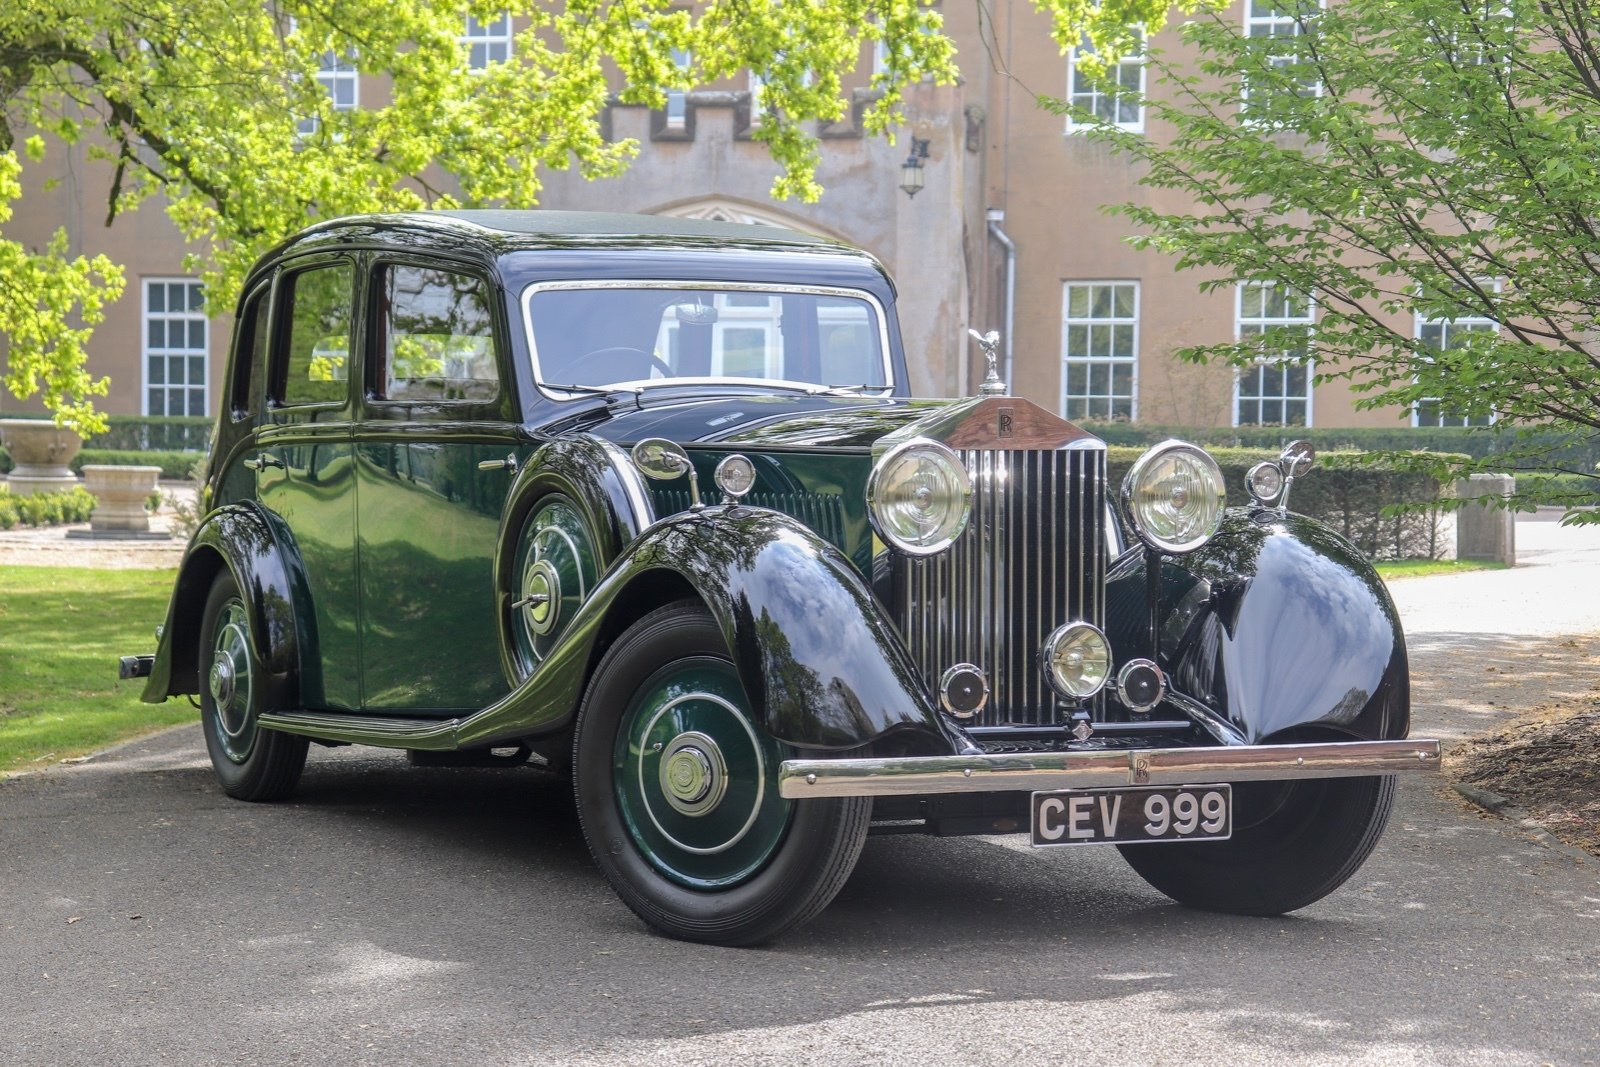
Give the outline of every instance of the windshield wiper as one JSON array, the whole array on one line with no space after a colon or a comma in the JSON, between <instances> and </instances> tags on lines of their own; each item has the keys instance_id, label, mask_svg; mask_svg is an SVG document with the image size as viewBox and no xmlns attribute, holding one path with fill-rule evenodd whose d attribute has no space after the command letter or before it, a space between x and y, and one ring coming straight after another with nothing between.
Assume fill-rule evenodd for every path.
<instances>
[{"instance_id":1,"label":"windshield wiper","mask_svg":"<svg viewBox=\"0 0 1600 1067\"><path fill-rule=\"evenodd\" d=\"M865 391L887 391L893 389L892 385L878 385L862 384L860 385L833 385L809 387L806 391L810 395L857 395Z\"/></svg>"},{"instance_id":2,"label":"windshield wiper","mask_svg":"<svg viewBox=\"0 0 1600 1067\"><path fill-rule=\"evenodd\" d=\"M594 386L590 385L542 383L544 388L563 392L610 397L615 394L628 394L633 398L636 406L642 408L642 400L643 388L636 386Z\"/></svg>"}]
</instances>

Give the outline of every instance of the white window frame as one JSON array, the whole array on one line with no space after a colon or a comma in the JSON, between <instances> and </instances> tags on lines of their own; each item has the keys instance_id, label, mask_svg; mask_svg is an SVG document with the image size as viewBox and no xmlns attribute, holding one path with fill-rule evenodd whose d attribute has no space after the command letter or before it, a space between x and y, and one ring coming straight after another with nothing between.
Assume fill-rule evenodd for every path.
<instances>
[{"instance_id":1,"label":"white window frame","mask_svg":"<svg viewBox=\"0 0 1600 1067\"><path fill-rule=\"evenodd\" d=\"M149 394L154 384L150 379L151 358L158 357L164 360L174 355L189 358L200 355L203 379L199 386L202 397L202 416L210 413L211 370L210 363L210 321L206 311L203 290L201 307L197 312L186 309L178 313L165 308L159 312L152 311L150 295L152 287L174 285L201 286L200 279L192 276L146 276L141 278L140 359L140 410L142 415L151 416ZM178 348L166 345L153 349L150 343L150 324L154 318L166 323L181 322L187 324L198 320L202 325L204 344L199 350L186 347ZM174 387L170 380L170 374L164 374L165 381L158 386L167 394L166 414L170 414L170 391L175 388L183 390L185 397L196 387L187 381L183 385ZM189 415L187 401L182 414ZM185 324L185 337L189 330Z\"/></svg>"},{"instance_id":2,"label":"white window frame","mask_svg":"<svg viewBox=\"0 0 1600 1067\"><path fill-rule=\"evenodd\" d=\"M1115 368L1119 366L1131 367L1128 421L1137 421L1139 404L1139 324L1141 308L1141 282L1135 279L1088 279L1064 281L1062 285L1061 343L1061 381L1057 410L1066 418L1079 417L1068 414L1070 400L1109 401L1112 408L1121 396L1113 390L1104 395L1086 393L1076 397L1069 394L1070 375L1069 368L1074 365L1089 367L1104 364L1111 369L1113 382ZM1125 357L1113 356L1075 355L1069 351L1071 329L1074 325L1092 329L1097 326L1132 326L1132 355ZM1133 294L1132 316L1119 316L1114 313L1115 298L1113 295L1113 314L1108 317L1083 316L1075 317L1070 314L1072 291L1078 288L1131 286ZM1117 418L1113 410L1104 416L1107 421ZM1084 419L1099 420L1100 416L1091 412ZM1089 302L1092 313L1093 297L1091 292Z\"/></svg>"},{"instance_id":3,"label":"white window frame","mask_svg":"<svg viewBox=\"0 0 1600 1067\"><path fill-rule=\"evenodd\" d=\"M1115 128L1142 134L1145 129L1145 110L1144 99L1147 89L1146 42L1143 32L1139 31L1141 46L1136 54L1124 55L1102 80L1121 86L1124 67L1135 66L1138 72L1138 97L1136 116L1131 122L1115 121L1107 124ZM1066 98L1069 103L1077 103L1080 96L1088 98L1083 108L1097 114L1101 100L1116 100L1081 73L1078 64L1079 52L1093 52L1086 38L1078 45L1068 51ZM1102 123L1077 121L1069 112L1065 119L1065 132L1069 134L1079 133L1099 127ZM1080 76L1084 78L1084 88L1077 87Z\"/></svg>"},{"instance_id":4,"label":"white window frame","mask_svg":"<svg viewBox=\"0 0 1600 1067\"><path fill-rule=\"evenodd\" d=\"M664 110L664 124L668 130L684 130L687 126L688 106L688 91L681 89L667 89ZM690 51L673 48L671 52L671 60L681 70L687 69L693 63Z\"/></svg>"},{"instance_id":5,"label":"white window frame","mask_svg":"<svg viewBox=\"0 0 1600 1067\"><path fill-rule=\"evenodd\" d=\"M764 115L762 99L765 88L765 79L754 70L748 70L747 75L747 86L749 94L749 126L753 128L761 125Z\"/></svg>"},{"instance_id":6,"label":"white window frame","mask_svg":"<svg viewBox=\"0 0 1600 1067\"><path fill-rule=\"evenodd\" d=\"M354 111L360 108L360 72L354 56L342 56L330 50L321 54L316 78L332 102L332 109L336 111ZM313 115L298 121L297 132L300 137L314 136L321 128L319 115ZM349 106L341 106L338 101L337 85L348 81L351 90Z\"/></svg>"},{"instance_id":7,"label":"white window frame","mask_svg":"<svg viewBox=\"0 0 1600 1067\"><path fill-rule=\"evenodd\" d=\"M1420 311L1414 313L1414 325L1413 338L1421 343L1424 328L1437 325L1444 334L1443 350L1449 350L1448 336L1452 328L1470 332L1491 332L1498 336L1502 325L1496 320L1482 315L1468 315L1451 318L1427 318ZM1412 427L1428 426L1435 428L1458 425L1463 426L1471 425L1463 415L1459 423L1423 423L1420 419L1420 405L1425 402L1442 403L1439 397L1425 397L1412 403L1410 415ZM1491 425L1496 421L1497 415L1491 411L1489 421ZM1500 292L1500 285L1497 280L1492 286L1494 292Z\"/></svg>"},{"instance_id":8,"label":"white window frame","mask_svg":"<svg viewBox=\"0 0 1600 1067\"><path fill-rule=\"evenodd\" d=\"M468 69L474 71L484 71L494 64L508 62L514 54L514 26L510 11L501 11L495 19L488 23L482 23L470 14L464 17L463 32L458 38L458 43L465 49ZM504 45L505 56L497 59L487 59L481 66L472 61L472 50L475 45L486 45L486 55L496 45Z\"/></svg>"},{"instance_id":9,"label":"white window frame","mask_svg":"<svg viewBox=\"0 0 1600 1067\"><path fill-rule=\"evenodd\" d=\"M1256 10L1258 4L1264 7L1274 7L1273 0L1244 0L1244 13L1243 32L1247 38L1257 37L1251 30L1259 26L1267 28L1268 32L1260 35L1263 39L1290 39L1302 36L1300 19L1293 15L1257 15ZM1250 117L1248 105L1250 94L1248 76L1240 83L1241 111L1249 122L1260 122L1261 120ZM1313 98L1319 98L1323 95L1324 87L1319 78L1314 84L1302 86L1306 94ZM1326 0L1317 0L1317 11L1326 9ZM1290 60L1286 59L1281 63L1274 61L1273 66L1287 65ZM1278 32L1285 27L1288 32Z\"/></svg>"},{"instance_id":10,"label":"white window frame","mask_svg":"<svg viewBox=\"0 0 1600 1067\"><path fill-rule=\"evenodd\" d=\"M1235 287L1235 342L1243 342L1246 327L1258 327L1263 331L1276 327L1301 326L1306 327L1306 347L1308 354L1312 351L1317 310L1315 299L1308 294L1303 294L1306 304L1304 316L1272 316L1266 315L1245 317L1243 311L1243 299L1246 289L1251 287L1270 288L1282 284L1274 281L1239 282ZM1305 429L1314 426L1315 359L1308 356L1302 364L1305 371ZM1254 422L1242 423L1240 419L1242 372L1236 370L1234 375L1232 405L1232 425L1278 425L1289 426L1298 425L1286 421L1279 423ZM1277 366L1296 361L1267 357L1252 365L1252 370L1265 366ZM1259 405L1267 396L1263 393L1252 402ZM1286 403L1292 398L1285 392L1279 398Z\"/></svg>"}]
</instances>

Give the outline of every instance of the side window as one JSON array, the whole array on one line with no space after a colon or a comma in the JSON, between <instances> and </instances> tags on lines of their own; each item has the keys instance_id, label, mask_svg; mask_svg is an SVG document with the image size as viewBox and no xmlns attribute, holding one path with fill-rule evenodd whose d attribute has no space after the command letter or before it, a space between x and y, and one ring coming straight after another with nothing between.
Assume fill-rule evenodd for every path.
<instances>
[{"instance_id":1,"label":"side window","mask_svg":"<svg viewBox=\"0 0 1600 1067\"><path fill-rule=\"evenodd\" d=\"M353 268L348 262L298 272L285 279L281 293L286 310L282 320L286 325L285 350L280 354L283 364L278 374L274 398L284 406L345 401L347 395Z\"/></svg>"},{"instance_id":2,"label":"side window","mask_svg":"<svg viewBox=\"0 0 1600 1067\"><path fill-rule=\"evenodd\" d=\"M267 310L269 287L264 285L249 297L241 317L230 387L229 409L235 419L245 418L252 414L255 382L259 381L265 367L269 329Z\"/></svg>"},{"instance_id":3,"label":"side window","mask_svg":"<svg viewBox=\"0 0 1600 1067\"><path fill-rule=\"evenodd\" d=\"M493 402L500 390L487 284L477 278L447 271L394 264L384 268L380 288L381 377L378 382L380 400Z\"/></svg>"}]
</instances>

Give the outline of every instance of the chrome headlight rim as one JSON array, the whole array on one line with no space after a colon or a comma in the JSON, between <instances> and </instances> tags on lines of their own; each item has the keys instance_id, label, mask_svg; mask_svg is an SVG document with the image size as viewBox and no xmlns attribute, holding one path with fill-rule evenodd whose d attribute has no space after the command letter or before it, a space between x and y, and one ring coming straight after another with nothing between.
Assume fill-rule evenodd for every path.
<instances>
[{"instance_id":1,"label":"chrome headlight rim","mask_svg":"<svg viewBox=\"0 0 1600 1067\"><path fill-rule=\"evenodd\" d=\"M956 452L945 445L931 439L918 437L901 443L890 449L876 460L868 476L865 488L868 518L875 532L889 545L898 551L913 556L930 556L945 551L966 531L972 510L974 494L971 475ZM949 467L957 476L959 514L949 535L934 541L920 543L905 540L879 517L879 507L885 473L897 462L911 452L927 452Z\"/></svg>"},{"instance_id":2,"label":"chrome headlight rim","mask_svg":"<svg viewBox=\"0 0 1600 1067\"><path fill-rule=\"evenodd\" d=\"M1202 447L1173 438L1151 447L1130 468L1122 484L1120 497L1124 512L1139 537L1148 546L1164 553L1179 555L1194 551L1208 542L1220 528L1226 508L1226 488L1220 465ZM1216 509L1212 521L1189 537L1181 540L1166 539L1152 532L1141 519L1134 502L1135 490L1143 478L1158 461L1178 451L1198 458L1210 470L1216 489Z\"/></svg>"},{"instance_id":3,"label":"chrome headlight rim","mask_svg":"<svg viewBox=\"0 0 1600 1067\"><path fill-rule=\"evenodd\" d=\"M1060 625L1048 636L1042 650L1042 663L1047 680L1056 693L1066 700L1080 702L1090 700L1104 690L1112 678L1110 669L1112 664L1110 645L1103 631L1092 623L1079 620ZM1055 666L1058 649L1069 640L1081 636L1095 637L1105 660L1105 669L1097 683L1083 692L1075 692L1059 678Z\"/></svg>"}]
</instances>

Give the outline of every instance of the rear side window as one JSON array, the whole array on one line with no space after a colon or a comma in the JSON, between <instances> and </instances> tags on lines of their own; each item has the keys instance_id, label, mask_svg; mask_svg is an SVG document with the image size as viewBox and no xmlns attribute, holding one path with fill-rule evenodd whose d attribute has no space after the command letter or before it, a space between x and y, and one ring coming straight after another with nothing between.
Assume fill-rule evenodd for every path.
<instances>
[{"instance_id":1,"label":"rear side window","mask_svg":"<svg viewBox=\"0 0 1600 1067\"><path fill-rule=\"evenodd\" d=\"M267 314L268 286L263 286L249 297L243 311L238 337L239 348L235 354L229 408L235 420L250 416L255 396L254 388L265 368L270 323Z\"/></svg>"},{"instance_id":2,"label":"rear side window","mask_svg":"<svg viewBox=\"0 0 1600 1067\"><path fill-rule=\"evenodd\" d=\"M275 399L285 406L324 403L341 403L346 399L351 341L353 267L348 261L294 273L284 281L280 294L286 307L282 321L286 324L285 346Z\"/></svg>"},{"instance_id":3,"label":"rear side window","mask_svg":"<svg viewBox=\"0 0 1600 1067\"><path fill-rule=\"evenodd\" d=\"M485 403L497 399L499 380L487 285L481 280L461 273L394 264L383 268L380 286L380 327L382 374L377 386L381 400Z\"/></svg>"}]
</instances>

